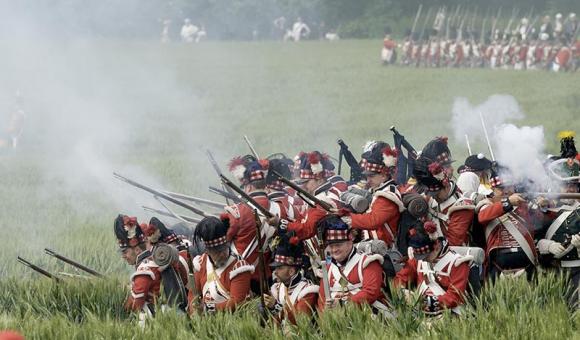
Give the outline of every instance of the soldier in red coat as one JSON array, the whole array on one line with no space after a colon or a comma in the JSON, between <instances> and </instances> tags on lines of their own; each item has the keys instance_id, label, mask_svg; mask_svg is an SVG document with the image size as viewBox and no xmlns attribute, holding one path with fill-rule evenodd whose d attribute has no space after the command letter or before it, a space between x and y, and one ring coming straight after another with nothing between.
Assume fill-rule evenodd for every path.
<instances>
[{"instance_id":1,"label":"soldier in red coat","mask_svg":"<svg viewBox=\"0 0 580 340\"><path fill-rule=\"evenodd\" d=\"M311 316L315 311L318 298L319 286L305 278L302 269L303 248L302 243L292 244L287 237L282 236L278 245L275 251L273 261L270 265L274 270L274 275L277 281L271 286L270 293L264 296L266 306L274 316L277 322L283 326L287 323L296 324L296 316L299 314Z\"/></svg>"},{"instance_id":2,"label":"soldier in red coat","mask_svg":"<svg viewBox=\"0 0 580 340\"><path fill-rule=\"evenodd\" d=\"M254 267L234 252L226 235L229 227L229 219L221 220L215 217L205 217L196 227L195 238L204 242L206 251L203 255L196 256L193 261L195 276L195 288L190 295L190 311L200 310L206 313L213 313L217 311L232 311L250 296L250 282ZM196 305L200 299L201 306Z\"/></svg>"},{"instance_id":3,"label":"soldier in red coat","mask_svg":"<svg viewBox=\"0 0 580 340\"><path fill-rule=\"evenodd\" d=\"M432 222L436 225L439 235L446 238L450 246L463 246L467 245L469 236L468 233L473 221L475 207L471 199L462 195L461 191L457 187L455 183L448 177L448 173L445 168L440 162L448 158L435 157L429 159L427 155L422 154L416 162L413 170L414 176L417 181L418 191L424 193L428 200L429 206L428 220Z\"/></svg>"},{"instance_id":4,"label":"soldier in red coat","mask_svg":"<svg viewBox=\"0 0 580 340\"><path fill-rule=\"evenodd\" d=\"M328 282L329 288L328 292L322 283L320 286L318 304L319 310L323 311L327 308L333 308L348 303L359 305L366 304L371 306L375 311L390 315L383 292L384 281L382 263L384 258L379 254L367 255L357 251L353 243L353 235L348 224L336 215L329 215L320 221L318 227L323 229L324 241L331 258L330 263L326 264L328 272Z\"/></svg>"},{"instance_id":5,"label":"soldier in red coat","mask_svg":"<svg viewBox=\"0 0 580 340\"><path fill-rule=\"evenodd\" d=\"M256 234L256 222L253 208L244 202L239 204L226 207L224 218L229 220L230 225L227 232L228 241L232 241L232 250L242 258L252 265L257 265L258 261L258 246ZM240 179L243 189L260 205L274 215L282 219L286 219L287 217L280 204L269 200L266 191L266 175L268 162L264 160L245 162L240 158L235 158L230 164L230 170L235 174L242 174L235 177ZM268 245L276 230L264 221L263 221L261 228L263 244L263 250L265 254L266 261L269 261L270 256ZM259 276L256 271L252 278L252 292L259 293ZM270 277L271 273L268 271L265 276Z\"/></svg>"},{"instance_id":6,"label":"soldier in red coat","mask_svg":"<svg viewBox=\"0 0 580 340\"><path fill-rule=\"evenodd\" d=\"M352 228L362 230L362 240L373 239L383 240L390 247L394 246L394 242L396 238L400 214L404 209L404 205L401 199L401 195L397 189L394 181L392 177L394 173L396 165L396 150L392 149L389 144L382 142L373 142L366 145L365 151L362 155L361 166L367 179L367 185L372 193L372 201L367 211L359 214L353 213L349 217Z\"/></svg>"},{"instance_id":7,"label":"soldier in red coat","mask_svg":"<svg viewBox=\"0 0 580 340\"><path fill-rule=\"evenodd\" d=\"M268 165L268 172L266 178L266 190L271 201L279 203L285 215L289 221L301 220L302 214L307 208L305 202L296 195L291 195L287 189L284 183L280 181L273 171L275 171L290 180L292 175L290 168L293 164L292 160L285 158L278 159L270 159Z\"/></svg>"},{"instance_id":8,"label":"soldier in red coat","mask_svg":"<svg viewBox=\"0 0 580 340\"><path fill-rule=\"evenodd\" d=\"M417 288L423 299L423 310L428 315L439 315L443 309L450 309L457 313L461 312L459 307L464 303L469 274L469 265L473 257L461 255L449 249L447 242L444 237L439 237L436 228L432 223L426 222L424 226L420 225L410 229L407 236L409 247L408 253L409 257L403 269L398 272L394 280L394 286L406 289Z\"/></svg>"},{"instance_id":9,"label":"soldier in red coat","mask_svg":"<svg viewBox=\"0 0 580 340\"><path fill-rule=\"evenodd\" d=\"M530 278L537 263L538 256L534 242L533 227L527 202L520 194L515 193L514 184L509 181L510 176L508 170L503 167L499 167L493 174L491 183L494 192L492 197L479 202L476 208L477 217L479 222L485 229L486 242L487 274L490 279L494 280L501 274L515 274L527 272Z\"/></svg>"},{"instance_id":10,"label":"soldier in red coat","mask_svg":"<svg viewBox=\"0 0 580 340\"><path fill-rule=\"evenodd\" d=\"M159 296L161 281L161 272L158 265L153 261L151 252L146 249L145 238L136 217L131 217L124 215L118 215L114 223L114 232L119 244L119 249L124 260L130 265L135 266L135 271L131 276L131 292L126 301L124 306L126 310L139 313L140 324L144 325L145 319L154 316L155 312L155 304Z\"/></svg>"}]
</instances>

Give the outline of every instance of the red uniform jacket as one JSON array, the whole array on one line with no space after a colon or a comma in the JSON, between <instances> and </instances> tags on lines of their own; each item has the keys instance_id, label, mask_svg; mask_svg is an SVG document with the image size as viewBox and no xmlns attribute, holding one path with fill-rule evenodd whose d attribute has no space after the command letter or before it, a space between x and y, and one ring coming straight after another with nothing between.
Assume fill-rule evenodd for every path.
<instances>
[{"instance_id":1,"label":"red uniform jacket","mask_svg":"<svg viewBox=\"0 0 580 340\"><path fill-rule=\"evenodd\" d=\"M360 214L350 214L352 228L361 229L368 231L368 237L363 237L366 239L378 239L382 240L388 245L392 245L397 234L400 213L404 210L404 205L401 199L401 195L391 180L375 190L370 208L366 213Z\"/></svg>"},{"instance_id":2,"label":"red uniform jacket","mask_svg":"<svg viewBox=\"0 0 580 340\"><path fill-rule=\"evenodd\" d=\"M282 215L286 216L289 221L302 220L302 205L305 204L301 199L297 200L294 196L290 196L288 192L284 191L274 191L270 193L269 192L268 197L270 201L275 202L279 204L282 210Z\"/></svg>"},{"instance_id":3,"label":"red uniform jacket","mask_svg":"<svg viewBox=\"0 0 580 340\"><path fill-rule=\"evenodd\" d=\"M378 255L366 255L356 252L354 249L344 265L339 265L333 262L327 265L330 289L331 289L330 296L333 299L342 297L342 299L357 304L366 304L373 305L384 300L384 295L382 291L383 281L382 256ZM321 283L319 290L319 295L318 304L319 310L324 310L326 297L324 287Z\"/></svg>"},{"instance_id":4,"label":"red uniform jacket","mask_svg":"<svg viewBox=\"0 0 580 340\"><path fill-rule=\"evenodd\" d=\"M427 286L429 274L419 269L419 261L414 258L410 258L406 263L403 269L398 272L394 280L394 285L399 287L412 288L411 286L423 287L422 294L427 295L436 295L442 306L446 308L453 308L463 304L465 292L468 282L469 270L469 266L468 262L463 262L459 254L456 259L452 259L439 271L435 271L433 274L437 284L443 289L443 294L440 295L434 292L431 288ZM456 254L450 251L437 260L442 261L448 253ZM430 267L435 268L436 264Z\"/></svg>"},{"instance_id":5,"label":"red uniform jacket","mask_svg":"<svg viewBox=\"0 0 580 340\"><path fill-rule=\"evenodd\" d=\"M283 308L276 316L279 321L288 320L291 324L296 324L296 314L312 315L316 307L318 296L319 286L303 278L301 274L298 274L295 280L291 283L290 287L287 288L280 283L275 283L271 288L271 294Z\"/></svg>"},{"instance_id":6,"label":"red uniform jacket","mask_svg":"<svg viewBox=\"0 0 580 340\"><path fill-rule=\"evenodd\" d=\"M230 227L227 232L227 237L228 241L232 241L239 255L250 264L256 265L258 261L258 251L256 235L256 225L254 211L250 206L244 203L242 203L229 207L225 207L230 221ZM249 194L258 204L276 214L280 215L281 218L286 218L280 205L269 201L266 193L262 191L257 191ZM264 255L268 264L270 255L268 251ZM258 280L258 272L256 271L252 278ZM266 274L268 277L271 275L269 265ZM263 241L268 242L268 240Z\"/></svg>"},{"instance_id":7,"label":"red uniform jacket","mask_svg":"<svg viewBox=\"0 0 580 340\"><path fill-rule=\"evenodd\" d=\"M533 234L532 223L527 206L520 206L511 212L505 213L501 202L497 202L493 203L488 200L486 200L477 205L478 220L486 229L486 258L488 258L491 251L497 248L511 248L522 247L509 232L504 224L504 220L509 221L527 241L528 247L534 255L530 261L534 264L537 254Z\"/></svg>"},{"instance_id":8,"label":"red uniform jacket","mask_svg":"<svg viewBox=\"0 0 580 340\"><path fill-rule=\"evenodd\" d=\"M391 50L396 48L396 42L391 39L385 39L384 38L383 43L384 48Z\"/></svg>"},{"instance_id":9,"label":"red uniform jacket","mask_svg":"<svg viewBox=\"0 0 580 340\"><path fill-rule=\"evenodd\" d=\"M131 293L125 303L125 309L129 311L141 311L146 303L150 304L154 304L159 296L161 281L161 274L158 265L152 260L150 251L145 251L139 255L137 259L136 271L131 276Z\"/></svg>"},{"instance_id":10,"label":"red uniform jacket","mask_svg":"<svg viewBox=\"0 0 580 340\"><path fill-rule=\"evenodd\" d=\"M202 298L203 303L215 303L216 310L234 310L238 304L242 302L249 297L250 291L250 283L251 275L254 270L254 266L232 254L226 264L220 268L213 268L213 264L209 260L207 253L194 258L193 263L195 272L194 276L196 291L200 293ZM212 289L211 285L213 281L208 279L208 273L214 277L219 277L216 283L217 289ZM190 304L194 297L191 291L190 292Z\"/></svg>"},{"instance_id":11,"label":"red uniform jacket","mask_svg":"<svg viewBox=\"0 0 580 340\"><path fill-rule=\"evenodd\" d=\"M442 235L446 237L450 246L462 246L468 244L468 231L472 224L474 216L474 211L475 207L470 199L461 195L458 189L454 188L451 196L444 202L438 203L432 198L429 203L429 211L432 221L436 223Z\"/></svg>"}]
</instances>

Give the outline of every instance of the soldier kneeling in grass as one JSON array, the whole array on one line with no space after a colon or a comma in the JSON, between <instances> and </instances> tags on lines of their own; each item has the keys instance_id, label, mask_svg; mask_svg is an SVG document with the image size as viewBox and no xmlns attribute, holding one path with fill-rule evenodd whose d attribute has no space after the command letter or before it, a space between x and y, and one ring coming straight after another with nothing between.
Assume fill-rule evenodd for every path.
<instances>
[{"instance_id":1,"label":"soldier kneeling in grass","mask_svg":"<svg viewBox=\"0 0 580 340\"><path fill-rule=\"evenodd\" d=\"M379 312L386 316L391 316L383 290L384 285L382 264L384 259L382 255L376 254L368 255L358 251L353 242L354 236L349 225L336 215L328 215L318 222L317 228L322 228L324 238L324 242L331 259L330 263L326 264L328 272L328 289L324 284L320 285L318 306L320 311L350 303L359 305L366 304L370 305L375 312Z\"/></svg>"},{"instance_id":2,"label":"soldier kneeling in grass","mask_svg":"<svg viewBox=\"0 0 580 340\"><path fill-rule=\"evenodd\" d=\"M196 226L195 235L196 239L204 241L206 251L203 255L197 256L193 259L193 263L195 274L195 288L190 291L189 303L191 312L198 311L206 313L213 313L221 310L232 311L250 296L250 282L254 267L244 260L232 250L232 244L228 241L226 236L229 226L229 219L225 218L221 220L216 217L206 217ZM201 299L200 304L196 301Z\"/></svg>"},{"instance_id":3,"label":"soldier kneeling in grass","mask_svg":"<svg viewBox=\"0 0 580 340\"><path fill-rule=\"evenodd\" d=\"M269 265L274 269L274 276L277 282L273 284L270 290L271 295L265 294L264 299L266 306L272 314L277 322L284 326L289 323L296 325L296 314L308 315L312 315L316 307L316 303L318 298L319 286L304 277L302 269L304 253L302 243L292 244L286 235L282 235L275 251L273 262Z\"/></svg>"}]
</instances>

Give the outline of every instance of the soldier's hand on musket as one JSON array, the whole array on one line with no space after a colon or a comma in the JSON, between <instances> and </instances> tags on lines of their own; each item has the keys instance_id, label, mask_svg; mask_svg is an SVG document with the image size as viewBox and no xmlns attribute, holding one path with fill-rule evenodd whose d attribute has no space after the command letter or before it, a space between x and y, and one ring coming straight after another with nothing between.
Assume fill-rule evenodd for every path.
<instances>
[{"instance_id":1,"label":"soldier's hand on musket","mask_svg":"<svg viewBox=\"0 0 580 340\"><path fill-rule=\"evenodd\" d=\"M525 198L520 194L519 193L515 193L511 195L510 195L508 199L511 205L515 207L522 203L526 202Z\"/></svg>"},{"instance_id":2,"label":"soldier's hand on musket","mask_svg":"<svg viewBox=\"0 0 580 340\"><path fill-rule=\"evenodd\" d=\"M340 305L340 300L338 299L330 299L325 302L325 308L331 309L329 308L335 308Z\"/></svg>"},{"instance_id":3,"label":"soldier's hand on musket","mask_svg":"<svg viewBox=\"0 0 580 340\"><path fill-rule=\"evenodd\" d=\"M544 197L543 196L539 196L535 199L535 203L543 210L547 209L550 205L550 201Z\"/></svg>"},{"instance_id":4,"label":"soldier's hand on musket","mask_svg":"<svg viewBox=\"0 0 580 340\"><path fill-rule=\"evenodd\" d=\"M266 219L266 222L271 226L278 226L280 223L280 217L277 215L275 215L271 217Z\"/></svg>"},{"instance_id":5,"label":"soldier's hand on musket","mask_svg":"<svg viewBox=\"0 0 580 340\"><path fill-rule=\"evenodd\" d=\"M266 307L269 309L273 309L276 303L276 299L272 296L268 294L263 294L265 306Z\"/></svg>"}]
</instances>

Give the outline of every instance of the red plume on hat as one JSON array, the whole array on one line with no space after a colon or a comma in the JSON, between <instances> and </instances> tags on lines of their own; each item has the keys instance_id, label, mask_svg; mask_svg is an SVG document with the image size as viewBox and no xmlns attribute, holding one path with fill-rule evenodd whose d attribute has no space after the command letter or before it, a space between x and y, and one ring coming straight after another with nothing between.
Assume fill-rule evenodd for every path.
<instances>
[{"instance_id":1,"label":"red plume on hat","mask_svg":"<svg viewBox=\"0 0 580 340\"><path fill-rule=\"evenodd\" d=\"M448 137L446 136L440 136L435 138L445 144L448 144Z\"/></svg>"},{"instance_id":2,"label":"red plume on hat","mask_svg":"<svg viewBox=\"0 0 580 340\"><path fill-rule=\"evenodd\" d=\"M244 162L243 158L238 156L238 157L233 158L228 164L229 171L234 175L234 177L240 181L243 179L246 168Z\"/></svg>"},{"instance_id":3,"label":"red plume on hat","mask_svg":"<svg viewBox=\"0 0 580 340\"><path fill-rule=\"evenodd\" d=\"M265 159L261 159L258 161L263 170L265 171L269 169L269 160Z\"/></svg>"},{"instance_id":4,"label":"red plume on hat","mask_svg":"<svg viewBox=\"0 0 580 340\"><path fill-rule=\"evenodd\" d=\"M436 224L432 221L426 221L423 226L425 231L429 236L430 239L433 240L437 239L437 228Z\"/></svg>"},{"instance_id":5,"label":"red plume on hat","mask_svg":"<svg viewBox=\"0 0 580 340\"><path fill-rule=\"evenodd\" d=\"M308 154L308 161L310 164L312 171L315 175L319 174L323 172L323 166L321 162L321 154L317 152L312 152Z\"/></svg>"},{"instance_id":6,"label":"red plume on hat","mask_svg":"<svg viewBox=\"0 0 580 340\"><path fill-rule=\"evenodd\" d=\"M396 149L391 148L387 145L386 147L382 149L383 157L383 163L388 167L392 167L396 166L397 156L398 154Z\"/></svg>"},{"instance_id":7,"label":"red plume on hat","mask_svg":"<svg viewBox=\"0 0 580 340\"><path fill-rule=\"evenodd\" d=\"M442 166L439 162L432 162L428 167L429 172L437 179L441 181L444 180L445 176L444 168Z\"/></svg>"}]
</instances>

